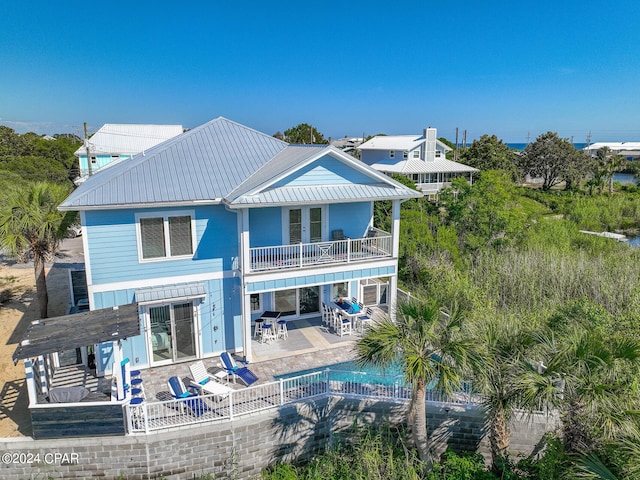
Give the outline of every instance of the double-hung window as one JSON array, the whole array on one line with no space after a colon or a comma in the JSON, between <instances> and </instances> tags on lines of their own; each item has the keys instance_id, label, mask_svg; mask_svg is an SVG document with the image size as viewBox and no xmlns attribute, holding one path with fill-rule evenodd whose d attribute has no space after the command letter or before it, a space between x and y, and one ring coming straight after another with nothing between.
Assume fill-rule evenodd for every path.
<instances>
[{"instance_id":1,"label":"double-hung window","mask_svg":"<svg viewBox=\"0 0 640 480\"><path fill-rule=\"evenodd\" d=\"M194 216L193 211L187 212L137 214L139 257L141 261L148 261L178 258L189 258L193 256L194 250L194 240L193 236L194 224Z\"/></svg>"}]
</instances>

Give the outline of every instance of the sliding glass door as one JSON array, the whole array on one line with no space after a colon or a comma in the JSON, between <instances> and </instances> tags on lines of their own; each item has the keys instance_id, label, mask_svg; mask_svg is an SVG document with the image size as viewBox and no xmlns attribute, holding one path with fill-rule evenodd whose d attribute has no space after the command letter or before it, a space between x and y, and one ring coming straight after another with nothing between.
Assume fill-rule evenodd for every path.
<instances>
[{"instance_id":1,"label":"sliding glass door","mask_svg":"<svg viewBox=\"0 0 640 480\"><path fill-rule=\"evenodd\" d=\"M274 293L275 306L276 310L280 312L282 316L298 316L310 314L319 313L320 309L320 290L318 286L306 287L297 289L293 289L278 291Z\"/></svg>"},{"instance_id":2,"label":"sliding glass door","mask_svg":"<svg viewBox=\"0 0 640 480\"><path fill-rule=\"evenodd\" d=\"M149 326L151 349L151 364L164 364L196 357L196 334L194 308L193 301L149 307Z\"/></svg>"}]
</instances>

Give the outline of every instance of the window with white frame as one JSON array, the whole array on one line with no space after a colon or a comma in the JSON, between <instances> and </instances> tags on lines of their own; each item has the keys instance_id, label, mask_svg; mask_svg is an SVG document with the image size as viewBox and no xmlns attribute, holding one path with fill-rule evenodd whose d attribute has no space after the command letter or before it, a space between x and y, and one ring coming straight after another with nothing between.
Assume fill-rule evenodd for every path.
<instances>
[{"instance_id":1,"label":"window with white frame","mask_svg":"<svg viewBox=\"0 0 640 480\"><path fill-rule=\"evenodd\" d=\"M390 158L394 158L395 156L395 152L394 150L390 150L389 152L389 156Z\"/></svg>"},{"instance_id":2,"label":"window with white frame","mask_svg":"<svg viewBox=\"0 0 640 480\"><path fill-rule=\"evenodd\" d=\"M194 219L194 212L171 212L173 213L137 214L139 256L142 261L176 258L188 258L192 256L194 251L193 225Z\"/></svg>"},{"instance_id":3,"label":"window with white frame","mask_svg":"<svg viewBox=\"0 0 640 480\"><path fill-rule=\"evenodd\" d=\"M420 149L416 148L412 153L414 159L419 159L420 157Z\"/></svg>"},{"instance_id":4,"label":"window with white frame","mask_svg":"<svg viewBox=\"0 0 640 480\"><path fill-rule=\"evenodd\" d=\"M436 158L440 158L442 153L440 150L436 150L435 152L435 156Z\"/></svg>"},{"instance_id":5,"label":"window with white frame","mask_svg":"<svg viewBox=\"0 0 640 480\"><path fill-rule=\"evenodd\" d=\"M408 159L408 151L403 151L403 159Z\"/></svg>"}]
</instances>

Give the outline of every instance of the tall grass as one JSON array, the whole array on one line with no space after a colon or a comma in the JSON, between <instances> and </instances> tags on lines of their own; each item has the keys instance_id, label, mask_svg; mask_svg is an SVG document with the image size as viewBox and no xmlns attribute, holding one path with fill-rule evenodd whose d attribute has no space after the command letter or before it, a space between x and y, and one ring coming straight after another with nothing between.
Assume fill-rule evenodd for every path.
<instances>
[{"instance_id":1,"label":"tall grass","mask_svg":"<svg viewBox=\"0 0 640 480\"><path fill-rule=\"evenodd\" d=\"M433 471L427 472L418 457L417 451L407 444L405 431L383 426L377 428L373 426L357 426L342 435L342 441L333 445L323 454L316 457L309 463L297 466L290 464L278 464L262 472L262 479L267 480L444 480L498 480L485 466L484 459L481 454L466 454L460 455L448 450L440 460L434 464ZM521 477L509 471L503 480L514 480L522 478L533 478L528 476Z\"/></svg>"},{"instance_id":2,"label":"tall grass","mask_svg":"<svg viewBox=\"0 0 640 480\"><path fill-rule=\"evenodd\" d=\"M564 250L535 246L524 249L498 253L491 251L480 252L475 258L469 273L474 283L482 288L489 299L498 307L515 312L538 310L543 313L574 299L587 298L602 306L613 315L626 315L640 307L640 256L636 250L622 246L613 254L590 255L582 249Z\"/></svg>"},{"instance_id":3,"label":"tall grass","mask_svg":"<svg viewBox=\"0 0 640 480\"><path fill-rule=\"evenodd\" d=\"M341 435L341 439L332 446L324 453L305 465L297 466L286 464L276 465L263 473L261 478L271 480L294 480L298 479L313 480L417 480L425 478L424 466L417 456L417 451L408 446L404 431L389 427L356 427Z\"/></svg>"},{"instance_id":4,"label":"tall grass","mask_svg":"<svg viewBox=\"0 0 640 480\"><path fill-rule=\"evenodd\" d=\"M637 228L640 224L640 197L633 195L615 195L611 196L589 196L577 197L563 206L563 212L567 218L576 223L579 228L594 231L604 231L627 230Z\"/></svg>"}]
</instances>

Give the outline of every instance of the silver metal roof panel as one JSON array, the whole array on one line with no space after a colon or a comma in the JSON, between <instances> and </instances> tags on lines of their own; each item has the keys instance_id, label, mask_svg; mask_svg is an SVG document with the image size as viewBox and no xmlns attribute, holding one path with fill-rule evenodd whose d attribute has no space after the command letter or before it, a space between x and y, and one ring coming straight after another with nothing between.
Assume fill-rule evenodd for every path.
<instances>
[{"instance_id":1,"label":"silver metal roof panel","mask_svg":"<svg viewBox=\"0 0 640 480\"><path fill-rule=\"evenodd\" d=\"M102 154L124 154L135 155L151 148L167 140L183 133L183 127L179 125L124 124L104 124L89 140L89 146L91 155ZM76 150L75 156L86 155L86 148L84 145Z\"/></svg>"},{"instance_id":2,"label":"silver metal roof panel","mask_svg":"<svg viewBox=\"0 0 640 480\"><path fill-rule=\"evenodd\" d=\"M325 203L343 203L355 201L390 200L422 197L423 193L404 187L400 188L390 184L358 184L327 186L284 187L267 190L255 195L245 195L238 198L230 207L261 207L277 205L296 205L308 203L320 204Z\"/></svg>"},{"instance_id":3,"label":"silver metal roof panel","mask_svg":"<svg viewBox=\"0 0 640 480\"><path fill-rule=\"evenodd\" d=\"M285 142L224 118L220 117L180 135L128 160L115 163L112 167L96 173L76 189L59 207L64 210L157 204L177 204L190 202L209 201L223 198L287 146Z\"/></svg>"}]
</instances>

